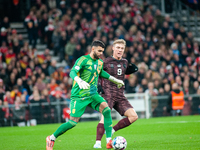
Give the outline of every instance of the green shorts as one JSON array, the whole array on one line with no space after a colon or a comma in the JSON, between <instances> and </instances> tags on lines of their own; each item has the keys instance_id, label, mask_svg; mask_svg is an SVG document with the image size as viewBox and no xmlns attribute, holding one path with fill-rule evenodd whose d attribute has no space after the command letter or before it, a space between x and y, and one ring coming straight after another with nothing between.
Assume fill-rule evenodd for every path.
<instances>
[{"instance_id":1,"label":"green shorts","mask_svg":"<svg viewBox=\"0 0 200 150\"><path fill-rule=\"evenodd\" d=\"M81 117L85 111L86 107L88 106L92 108L97 111L99 111L99 107L102 102L106 102L105 99L98 94L96 94L90 97L84 98L79 98L71 100L70 105L70 112L71 110L70 116L75 117Z\"/></svg>"}]
</instances>

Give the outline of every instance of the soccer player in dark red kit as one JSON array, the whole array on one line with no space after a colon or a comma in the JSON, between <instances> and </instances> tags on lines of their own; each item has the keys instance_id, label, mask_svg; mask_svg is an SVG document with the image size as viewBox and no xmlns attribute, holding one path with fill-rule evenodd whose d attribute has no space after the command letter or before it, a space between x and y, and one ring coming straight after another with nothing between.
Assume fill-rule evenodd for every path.
<instances>
[{"instance_id":1,"label":"soccer player in dark red kit","mask_svg":"<svg viewBox=\"0 0 200 150\"><path fill-rule=\"evenodd\" d=\"M117 131L130 125L138 119L138 116L132 106L124 95L124 86L120 88L111 82L107 80L102 79L101 84L103 92L102 97L106 100L107 100L108 104L111 109L114 108L121 116L125 116L127 117L122 119L113 127L112 132L113 133ZM126 41L122 39L118 39L113 42L113 46L112 48L113 52L113 56L111 56L105 59L103 69L116 78L122 80L124 80L125 76L125 74L130 74L138 71L138 67L133 64L129 64L127 60L122 58L125 49L126 43ZM105 131L104 126L104 119L101 115L101 119L97 127L96 144L95 142L94 148L101 148L101 140L103 135Z\"/></svg>"}]
</instances>

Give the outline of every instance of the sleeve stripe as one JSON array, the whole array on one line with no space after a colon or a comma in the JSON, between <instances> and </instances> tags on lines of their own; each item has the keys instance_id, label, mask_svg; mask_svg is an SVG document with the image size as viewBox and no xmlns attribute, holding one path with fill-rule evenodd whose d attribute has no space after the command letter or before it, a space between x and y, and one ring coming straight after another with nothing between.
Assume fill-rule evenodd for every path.
<instances>
[{"instance_id":1,"label":"sleeve stripe","mask_svg":"<svg viewBox=\"0 0 200 150\"><path fill-rule=\"evenodd\" d=\"M86 58L85 57L81 57L77 64L79 67L80 65Z\"/></svg>"}]
</instances>

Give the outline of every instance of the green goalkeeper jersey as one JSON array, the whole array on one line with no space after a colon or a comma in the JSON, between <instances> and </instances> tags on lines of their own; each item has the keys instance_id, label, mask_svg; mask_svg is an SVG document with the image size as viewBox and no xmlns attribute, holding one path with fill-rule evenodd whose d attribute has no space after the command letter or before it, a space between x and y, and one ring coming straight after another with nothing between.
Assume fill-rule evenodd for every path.
<instances>
[{"instance_id":1,"label":"green goalkeeper jersey","mask_svg":"<svg viewBox=\"0 0 200 150\"><path fill-rule=\"evenodd\" d=\"M73 81L71 93L71 97L72 101L74 98L82 98L82 99L86 98L95 94L97 94L97 87L99 75L100 76L107 79L111 76L108 73L103 70L103 62L101 59L97 59L95 60L90 57L90 55L87 55L80 57L75 63L70 72L70 77L74 80L75 76L79 76L82 80L86 81L90 85L89 89L80 89L78 84L73 80Z\"/></svg>"}]
</instances>

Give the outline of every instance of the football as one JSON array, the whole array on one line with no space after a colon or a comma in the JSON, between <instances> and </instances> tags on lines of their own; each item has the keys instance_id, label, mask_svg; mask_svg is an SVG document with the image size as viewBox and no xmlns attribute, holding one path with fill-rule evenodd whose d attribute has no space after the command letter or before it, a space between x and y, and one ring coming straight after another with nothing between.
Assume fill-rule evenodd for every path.
<instances>
[{"instance_id":1,"label":"football","mask_svg":"<svg viewBox=\"0 0 200 150\"><path fill-rule=\"evenodd\" d=\"M124 150L126 148L127 144L127 142L125 138L121 136L118 136L114 138L112 142L113 149L118 150Z\"/></svg>"}]
</instances>

